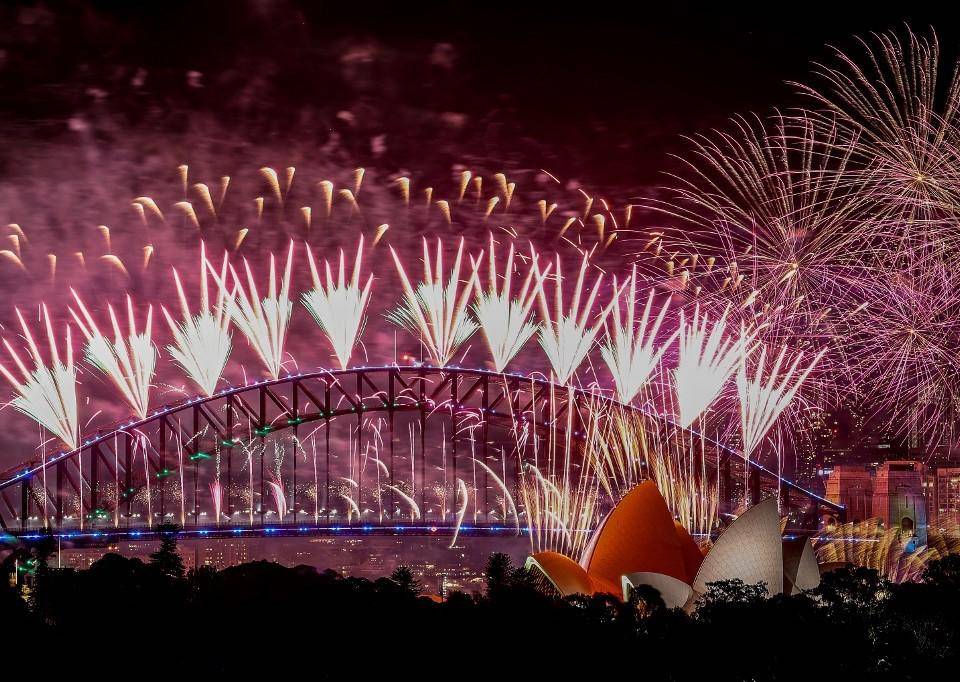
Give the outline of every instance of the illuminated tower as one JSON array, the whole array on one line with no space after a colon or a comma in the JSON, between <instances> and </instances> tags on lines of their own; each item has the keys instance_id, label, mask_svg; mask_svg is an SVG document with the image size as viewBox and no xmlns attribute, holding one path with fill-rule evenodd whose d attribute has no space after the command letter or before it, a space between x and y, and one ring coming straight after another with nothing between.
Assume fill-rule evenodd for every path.
<instances>
[{"instance_id":1,"label":"illuminated tower","mask_svg":"<svg viewBox=\"0 0 960 682\"><path fill-rule=\"evenodd\" d=\"M874 481L873 504L873 516L878 517L887 528L899 528L906 536L915 536L919 545L926 544L927 526L926 501L924 490L925 466L919 462L904 460L885 461L877 470Z\"/></svg>"},{"instance_id":2,"label":"illuminated tower","mask_svg":"<svg viewBox=\"0 0 960 682\"><path fill-rule=\"evenodd\" d=\"M861 465L835 465L826 482L826 498L832 502L844 505L846 509L846 522L858 522L866 520L873 514L872 506L874 483L871 472Z\"/></svg>"}]
</instances>

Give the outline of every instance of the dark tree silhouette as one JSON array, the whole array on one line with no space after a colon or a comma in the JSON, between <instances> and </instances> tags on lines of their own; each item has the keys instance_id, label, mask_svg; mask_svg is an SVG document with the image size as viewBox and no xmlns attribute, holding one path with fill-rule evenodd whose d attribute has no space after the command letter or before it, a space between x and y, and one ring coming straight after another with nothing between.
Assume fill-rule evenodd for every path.
<instances>
[{"instance_id":1,"label":"dark tree silhouette","mask_svg":"<svg viewBox=\"0 0 960 682\"><path fill-rule=\"evenodd\" d=\"M950 555L938 561L931 562L925 571L923 577L923 583L941 587L946 587L960 590L960 555Z\"/></svg>"},{"instance_id":2,"label":"dark tree silhouette","mask_svg":"<svg viewBox=\"0 0 960 682\"><path fill-rule=\"evenodd\" d=\"M150 565L171 578L182 579L185 574L184 564L177 547L177 534L180 528L173 524L162 524L158 529L160 536L160 545L156 552L150 554Z\"/></svg>"},{"instance_id":3,"label":"dark tree silhouette","mask_svg":"<svg viewBox=\"0 0 960 682\"><path fill-rule=\"evenodd\" d=\"M817 667L840 679L937 679L960 664L960 584L956 579L959 560L951 558L931 565L923 583L890 585L876 571L848 568L824 575L820 589L807 594L767 596L765 586L733 581L714 583L693 612L666 608L657 590L638 586L626 603L614 595L579 595L564 599L536 592L524 570L514 567L506 554L493 555L487 565L487 595L452 594L442 603L414 597L420 585L405 567L377 580L348 577L306 566L289 568L263 560L216 571L205 567L178 578L174 534L167 528L164 543L151 563L106 553L87 570L48 569L42 605L27 598L23 585L0 584L0 620L19 642L12 663L35 661L22 655L32 644L96 648L119 622L136 630L139 641L158 642L164 654L175 655L197 673L250 677L302 673L318 663L311 647L290 647L281 655L235 656L237 636L252 625L317 643L340 659L358 662L365 675L396 674L397 664L429 640L432 664L462 666L464 646L502 635L503 641L484 650L482 664L506 671L514 664L517 646L537 653L537 670L572 675L586 667L596 678L622 672L623 659L592 652L624 651L641 660L669 660L665 669L645 668L648 679L779 680L811 675L809 666L797 651L809 652ZM145 664L150 653L139 645L111 649L111 662L128 670ZM202 633L202 645L174 645L170 636L191 628ZM374 656L369 655L371 624L381 629ZM32 551L24 546L16 556L29 557ZM12 571L13 561L8 557L3 566Z\"/></svg>"},{"instance_id":4,"label":"dark tree silhouette","mask_svg":"<svg viewBox=\"0 0 960 682\"><path fill-rule=\"evenodd\" d=\"M493 597L506 589L509 585L509 580L512 569L512 562L509 556L503 553L492 553L488 559L485 570L486 591L488 596Z\"/></svg>"},{"instance_id":5,"label":"dark tree silhouette","mask_svg":"<svg viewBox=\"0 0 960 682\"><path fill-rule=\"evenodd\" d=\"M390 578L402 591L418 596L422 593L423 589L421 582L415 578L411 570L406 566L399 566L391 573Z\"/></svg>"}]
</instances>

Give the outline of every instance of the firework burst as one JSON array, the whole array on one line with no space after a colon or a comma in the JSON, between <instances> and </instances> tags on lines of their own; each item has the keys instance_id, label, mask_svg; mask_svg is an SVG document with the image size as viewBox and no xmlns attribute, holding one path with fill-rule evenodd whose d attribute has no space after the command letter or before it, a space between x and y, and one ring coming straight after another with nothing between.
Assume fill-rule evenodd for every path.
<instances>
[{"instance_id":1,"label":"firework burst","mask_svg":"<svg viewBox=\"0 0 960 682\"><path fill-rule=\"evenodd\" d=\"M532 308L536 301L538 289L534 283L537 255L531 250L531 266L516 299L511 292L515 251L511 242L500 286L498 277L494 241L491 234L489 246L488 288L485 292L475 277L476 299L473 309L491 354L496 372L503 372L507 365L537 331L537 324L529 319ZM543 274L549 274L549 264Z\"/></svg>"},{"instance_id":2,"label":"firework burst","mask_svg":"<svg viewBox=\"0 0 960 682\"><path fill-rule=\"evenodd\" d=\"M678 364L673 373L678 409L678 426L688 429L694 422L712 403L735 370L749 340L744 334L735 340L727 334L728 308L711 326L710 317L697 306L691 320L687 323L684 311L680 312L679 346Z\"/></svg>"},{"instance_id":3,"label":"firework burst","mask_svg":"<svg viewBox=\"0 0 960 682\"><path fill-rule=\"evenodd\" d=\"M589 262L586 256L582 259L571 300L566 310L564 304L563 280L559 255L557 255L554 274L549 276L554 282L554 303L552 311L545 292L547 275L534 268L539 284L537 291L543 322L539 335L540 343L550 363L555 380L562 384L568 383L589 352L608 315L617 302L617 291L610 302L591 323L591 314L603 281L603 273L598 274L594 284L584 299L584 286Z\"/></svg>"},{"instance_id":4,"label":"firework burst","mask_svg":"<svg viewBox=\"0 0 960 682\"><path fill-rule=\"evenodd\" d=\"M19 378L1 364L0 371L15 390L16 395L12 402L14 408L36 421L56 436L71 450L76 449L79 442L79 431L77 397L77 372L74 364L70 327L65 328L65 355L61 356L49 313L45 304L42 308L42 316L50 351L50 363L46 364L29 327L18 308L16 313L34 365L33 369L28 369L6 337L3 342L10 357L20 374Z\"/></svg>"},{"instance_id":5,"label":"firework burst","mask_svg":"<svg viewBox=\"0 0 960 682\"><path fill-rule=\"evenodd\" d=\"M402 305L388 314L388 319L419 337L431 358L438 366L448 365L465 341L476 332L478 325L468 316L468 307L476 276L478 261L475 261L469 280L464 284L460 278L463 257L464 239L460 240L453 266L444 285L443 249L441 240L437 239L435 263L431 258L427 242L424 238L423 247L424 279L414 289L395 250L391 246L391 253L403 286L404 297Z\"/></svg>"},{"instance_id":6,"label":"firework burst","mask_svg":"<svg viewBox=\"0 0 960 682\"><path fill-rule=\"evenodd\" d=\"M608 329L607 339L601 345L601 354L616 384L618 399L624 403L630 403L648 381L667 348L672 344L678 332L674 332L665 340L658 341L658 335L668 309L667 305L661 306L660 312L653 318L654 290L650 291L638 324L636 323L637 271L634 265L626 292L626 316L622 316L619 304L613 306L612 311L613 322ZM617 289L616 278L613 287Z\"/></svg>"},{"instance_id":7,"label":"firework burst","mask_svg":"<svg viewBox=\"0 0 960 682\"><path fill-rule=\"evenodd\" d=\"M955 218L960 200L960 159L957 155L956 136L960 119L960 79L955 65L947 81L941 79L940 47L935 32L922 37L907 29L905 39L894 33L873 34L869 40L860 39L862 55L852 57L835 49L836 66L817 64L816 73L822 87L799 86L821 110L818 114L823 120L838 120L848 139L856 141L855 154L861 168L849 178L856 183L857 190L870 199L872 217L890 228L890 237L925 240L932 236L943 244L956 245L957 237L942 220Z\"/></svg>"},{"instance_id":8,"label":"firework burst","mask_svg":"<svg viewBox=\"0 0 960 682\"><path fill-rule=\"evenodd\" d=\"M731 302L741 314L758 316L774 321L762 330L770 341L831 335L830 313L852 309L848 290L862 275L863 258L871 252L870 221L865 219L865 200L855 183L850 182L856 140L844 140L835 126L825 129L809 117L776 115L770 122L743 118L734 119L731 131L693 137L693 160L687 162L690 178L678 177L673 200L650 203L653 208L683 219L691 228L684 232L692 254L714 254L709 258L695 257L707 267L687 269L705 296L713 294L725 305Z\"/></svg>"},{"instance_id":9,"label":"firework burst","mask_svg":"<svg viewBox=\"0 0 960 682\"><path fill-rule=\"evenodd\" d=\"M351 355L364 325L366 312L374 276L369 275L364 285L360 285L363 240L361 236L350 281L346 282L344 252L340 252L338 274L335 281L329 261L325 261L325 281L321 280L312 252L308 247L308 256L313 285L313 289L303 294L302 301L327 338L342 369L347 369Z\"/></svg>"},{"instance_id":10,"label":"firework burst","mask_svg":"<svg viewBox=\"0 0 960 682\"><path fill-rule=\"evenodd\" d=\"M79 313L71 308L71 314L86 339L85 354L88 361L109 378L138 418L142 420L146 417L149 405L149 395L151 384L156 368L158 354L152 340L152 306L148 307L146 318L142 331L138 331L131 297L127 296L126 307L128 326L126 336L122 330L113 307L108 305L108 313L113 334L113 341L101 332L85 304L76 292L72 291Z\"/></svg>"},{"instance_id":11,"label":"firework burst","mask_svg":"<svg viewBox=\"0 0 960 682\"><path fill-rule=\"evenodd\" d=\"M257 354L272 380L279 378L282 368L286 338L293 307L290 297L290 285L294 248L291 240L282 277L278 282L275 257L271 253L267 294L261 299L249 262L244 260L247 283L246 289L236 271L231 267L234 285L233 293L228 293L226 282L214 274L220 288L220 294L228 299L231 312L230 316Z\"/></svg>"},{"instance_id":12,"label":"firework burst","mask_svg":"<svg viewBox=\"0 0 960 682\"><path fill-rule=\"evenodd\" d=\"M233 298L232 294L228 296L222 287L218 287L217 303L211 309L207 276L209 267L205 254L205 247L201 243L200 268L200 284L201 300L199 312L195 315L191 314L180 278L174 268L173 273L182 313L182 321L176 322L164 307L161 308L175 342L166 348L173 359L201 391L207 396L213 395L231 353L232 341L229 329L230 319L227 302ZM228 263L225 256L218 281L226 281Z\"/></svg>"},{"instance_id":13,"label":"firework burst","mask_svg":"<svg viewBox=\"0 0 960 682\"><path fill-rule=\"evenodd\" d=\"M884 267L869 284L871 292L868 301L849 318L846 336L852 373L877 418L898 432L919 434L929 443L938 442L945 434L953 441L957 409L960 404L960 363L957 352L960 347L960 277L955 268L936 257L929 256L915 260L911 258L906 269Z\"/></svg>"},{"instance_id":14,"label":"firework burst","mask_svg":"<svg viewBox=\"0 0 960 682\"><path fill-rule=\"evenodd\" d=\"M747 365L746 350L743 350L736 382L740 406L743 458L749 462L776 421L792 402L798 391L826 351L822 351L802 366L803 354L797 354L793 361L785 365L787 349L782 349L774 361L765 379L767 348L762 347L752 375ZM745 467L746 477L750 467Z\"/></svg>"}]
</instances>

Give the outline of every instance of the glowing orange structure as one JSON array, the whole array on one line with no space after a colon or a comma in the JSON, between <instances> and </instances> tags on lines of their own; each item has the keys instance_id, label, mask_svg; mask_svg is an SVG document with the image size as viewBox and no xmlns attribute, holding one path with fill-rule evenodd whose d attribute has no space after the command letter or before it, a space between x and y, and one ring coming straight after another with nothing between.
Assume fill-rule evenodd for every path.
<instances>
[{"instance_id":1,"label":"glowing orange structure","mask_svg":"<svg viewBox=\"0 0 960 682\"><path fill-rule=\"evenodd\" d=\"M645 481L628 493L607 516L594 533L579 562L556 552L539 552L529 558L526 566L540 575L550 587L561 595L606 593L628 598L631 591L640 584L657 588L668 607L689 607L711 582L738 578L748 584L763 582L771 594L811 589L819 585L819 569L809 540L782 541L776 499L771 497L749 509L732 523L717 540L710 551L704 554L684 527L673 519L664 499L653 481Z\"/></svg>"}]
</instances>

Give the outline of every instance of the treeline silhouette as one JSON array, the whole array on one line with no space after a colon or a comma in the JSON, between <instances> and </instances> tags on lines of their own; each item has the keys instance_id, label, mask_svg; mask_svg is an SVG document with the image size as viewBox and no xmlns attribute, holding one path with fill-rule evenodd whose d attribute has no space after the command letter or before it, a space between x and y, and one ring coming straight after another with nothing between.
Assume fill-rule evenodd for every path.
<instances>
[{"instance_id":1,"label":"treeline silhouette","mask_svg":"<svg viewBox=\"0 0 960 682\"><path fill-rule=\"evenodd\" d=\"M501 553L488 558L485 594L451 593L442 602L427 596L407 567L373 581L303 566L289 568L262 560L217 571L207 566L185 572L172 529L148 562L108 553L86 570L50 568L51 543L40 542L7 556L4 575L19 567L21 586L0 586L0 616L6 652L0 670L45 674L123 675L190 679L203 674L235 674L244 678L295 674L302 679L394 677L531 679L547 673L603 679L613 675L656 680L927 679L956 672L960 645L960 556L932 563L919 583L895 585L873 570L849 567L825 574L819 589L802 595L768 597L764 586L732 581L713 584L692 614L666 609L657 591L641 587L626 604L610 596L555 598L539 590L533 577Z\"/></svg>"}]
</instances>

